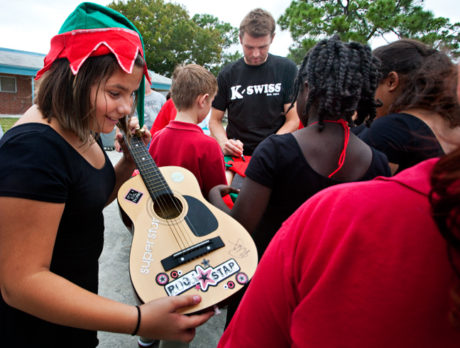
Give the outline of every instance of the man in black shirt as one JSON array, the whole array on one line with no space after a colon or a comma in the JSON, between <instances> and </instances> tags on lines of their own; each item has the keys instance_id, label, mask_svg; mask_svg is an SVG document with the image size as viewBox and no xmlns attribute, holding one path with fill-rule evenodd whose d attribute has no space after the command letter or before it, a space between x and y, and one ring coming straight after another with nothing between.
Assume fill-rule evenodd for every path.
<instances>
[{"instance_id":1,"label":"man in black shirt","mask_svg":"<svg viewBox=\"0 0 460 348\"><path fill-rule=\"evenodd\" d=\"M218 140L224 154L238 157L243 154L251 155L257 145L268 136L275 133L279 134L288 133L298 129L300 121L294 107L287 113L292 97L293 85L297 70L295 63L286 58L273 55L268 53L275 34L275 22L270 13L261 9L254 9L241 21L239 38L243 49L244 57L225 66L218 75L218 93L214 100L209 126L212 136ZM222 121L226 110L228 114L228 125L225 130Z\"/></svg>"}]
</instances>

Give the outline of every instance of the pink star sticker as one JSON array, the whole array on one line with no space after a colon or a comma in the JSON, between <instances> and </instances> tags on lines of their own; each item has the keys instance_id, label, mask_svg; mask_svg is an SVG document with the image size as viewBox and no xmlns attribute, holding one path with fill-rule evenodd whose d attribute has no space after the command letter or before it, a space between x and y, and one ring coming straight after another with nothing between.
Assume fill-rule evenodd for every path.
<instances>
[{"instance_id":1,"label":"pink star sticker","mask_svg":"<svg viewBox=\"0 0 460 348\"><path fill-rule=\"evenodd\" d=\"M208 286L211 285L216 285L217 283L218 282L211 277L212 268L203 269L201 266L196 266L197 278L201 286L201 290L203 291L207 291Z\"/></svg>"}]
</instances>

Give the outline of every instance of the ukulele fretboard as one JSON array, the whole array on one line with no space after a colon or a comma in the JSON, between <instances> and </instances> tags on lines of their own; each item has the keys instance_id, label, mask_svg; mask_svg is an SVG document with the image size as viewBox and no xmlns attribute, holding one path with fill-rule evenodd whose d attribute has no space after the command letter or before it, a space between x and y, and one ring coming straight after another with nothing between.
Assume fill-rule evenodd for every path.
<instances>
[{"instance_id":1,"label":"ukulele fretboard","mask_svg":"<svg viewBox=\"0 0 460 348\"><path fill-rule=\"evenodd\" d=\"M146 146L138 135L133 135L130 139L130 147L129 145L130 152L138 168L144 182L153 200L155 200L159 197L164 195L171 196L173 195L167 183L161 173L158 167L147 150Z\"/></svg>"}]
</instances>

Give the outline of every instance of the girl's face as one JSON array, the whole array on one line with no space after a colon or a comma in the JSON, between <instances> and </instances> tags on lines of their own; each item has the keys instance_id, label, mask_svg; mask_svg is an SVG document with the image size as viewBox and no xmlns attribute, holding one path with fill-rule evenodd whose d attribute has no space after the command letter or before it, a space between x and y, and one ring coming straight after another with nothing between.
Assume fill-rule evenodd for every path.
<instances>
[{"instance_id":1,"label":"girl's face","mask_svg":"<svg viewBox=\"0 0 460 348\"><path fill-rule=\"evenodd\" d=\"M389 108L393 101L394 101L391 94L389 93L386 85L384 81L378 85L378 86L375 93L375 99L377 100L378 99L381 103L382 101L382 106L376 108L376 118L378 118L387 115L388 113Z\"/></svg>"},{"instance_id":2,"label":"girl's face","mask_svg":"<svg viewBox=\"0 0 460 348\"><path fill-rule=\"evenodd\" d=\"M92 104L95 110L95 118L91 130L98 133L110 133L114 128L118 121L128 115L132 112L135 97L135 93L138 89L143 75L143 68L134 65L131 75L118 68L107 80L105 83L103 81L99 86L96 84L91 87L91 98Z\"/></svg>"},{"instance_id":3,"label":"girl's face","mask_svg":"<svg viewBox=\"0 0 460 348\"><path fill-rule=\"evenodd\" d=\"M378 86L375 93L375 99L382 101L382 106L376 109L376 118L378 118L387 115L391 106L394 102L399 92L400 81L400 77L397 72L391 71L386 78L381 81Z\"/></svg>"}]
</instances>

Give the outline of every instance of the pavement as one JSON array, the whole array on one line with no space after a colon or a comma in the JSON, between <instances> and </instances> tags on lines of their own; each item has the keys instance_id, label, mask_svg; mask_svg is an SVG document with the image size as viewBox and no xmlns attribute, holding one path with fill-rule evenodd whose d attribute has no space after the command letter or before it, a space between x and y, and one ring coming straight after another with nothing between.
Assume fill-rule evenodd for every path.
<instances>
[{"instance_id":1,"label":"pavement","mask_svg":"<svg viewBox=\"0 0 460 348\"><path fill-rule=\"evenodd\" d=\"M104 209L105 225L105 239L104 248L100 260L100 266L99 273L100 277L99 288L99 295L121 302L135 305L136 303L129 275L129 257L132 235L122 222L120 215L117 201L115 201ZM214 316L206 323L197 329L196 335L194 339L190 344L190 348L215 348L223 332L226 311L222 308L222 313ZM129 335L105 332L98 332L99 348L131 348L138 347L137 341L137 337ZM107 151L108 156L114 164L121 158L121 154L114 151Z\"/></svg>"}]
</instances>

